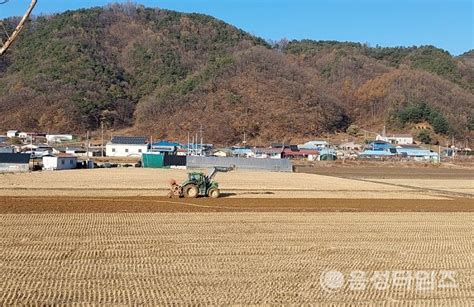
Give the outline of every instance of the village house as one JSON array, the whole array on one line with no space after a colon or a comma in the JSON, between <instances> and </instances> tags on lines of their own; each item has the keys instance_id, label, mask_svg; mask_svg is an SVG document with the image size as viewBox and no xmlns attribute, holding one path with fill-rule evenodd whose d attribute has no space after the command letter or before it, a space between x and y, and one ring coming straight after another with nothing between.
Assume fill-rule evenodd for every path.
<instances>
[{"instance_id":1,"label":"village house","mask_svg":"<svg viewBox=\"0 0 474 307\"><path fill-rule=\"evenodd\" d=\"M73 140L73 136L69 134L48 134L45 136L48 143L59 143Z\"/></svg>"},{"instance_id":2,"label":"village house","mask_svg":"<svg viewBox=\"0 0 474 307\"><path fill-rule=\"evenodd\" d=\"M409 158L416 161L433 161L437 162L439 161L439 157L438 153L433 152L429 150L425 149L415 146L397 146L397 152L399 156Z\"/></svg>"},{"instance_id":3,"label":"village house","mask_svg":"<svg viewBox=\"0 0 474 307\"><path fill-rule=\"evenodd\" d=\"M212 153L212 156L219 157L231 157L232 155L232 151L229 149L219 149L221 150L217 150Z\"/></svg>"},{"instance_id":4,"label":"village house","mask_svg":"<svg viewBox=\"0 0 474 307\"><path fill-rule=\"evenodd\" d=\"M21 147L21 151L24 152L29 153L34 157L41 157L47 155L51 155L53 152L53 148L46 144L37 144L39 145L32 144L28 144Z\"/></svg>"},{"instance_id":5,"label":"village house","mask_svg":"<svg viewBox=\"0 0 474 307\"><path fill-rule=\"evenodd\" d=\"M413 144L414 141L412 136L409 134L394 134L386 136L378 134L375 139L379 141L383 141L396 145L404 145Z\"/></svg>"},{"instance_id":6,"label":"village house","mask_svg":"<svg viewBox=\"0 0 474 307\"><path fill-rule=\"evenodd\" d=\"M73 169L77 168L77 157L67 154L59 154L55 156L45 156L42 158L43 164L43 169L46 170L62 170Z\"/></svg>"},{"instance_id":7,"label":"village house","mask_svg":"<svg viewBox=\"0 0 474 307\"><path fill-rule=\"evenodd\" d=\"M19 131L17 130L9 130L8 132L7 130L7 135L5 135L9 138L11 138L18 137L19 133Z\"/></svg>"},{"instance_id":8,"label":"village house","mask_svg":"<svg viewBox=\"0 0 474 307\"><path fill-rule=\"evenodd\" d=\"M321 140L317 140L315 141L310 141L303 144L298 145L298 148L301 149L318 150L329 147L329 143L327 141Z\"/></svg>"},{"instance_id":9,"label":"village house","mask_svg":"<svg viewBox=\"0 0 474 307\"><path fill-rule=\"evenodd\" d=\"M73 155L79 157L98 157L102 156L102 152L101 148L93 147L86 148L82 147L66 146L68 147L55 147L53 150L53 154L58 154L63 153Z\"/></svg>"},{"instance_id":10,"label":"village house","mask_svg":"<svg viewBox=\"0 0 474 307\"><path fill-rule=\"evenodd\" d=\"M362 146L361 144L358 144L354 142L347 142L340 144L338 147L339 149L347 151L357 151L361 150Z\"/></svg>"},{"instance_id":11,"label":"village house","mask_svg":"<svg viewBox=\"0 0 474 307\"><path fill-rule=\"evenodd\" d=\"M178 149L182 147L180 144L176 142L163 141L159 141L154 143L150 145L150 151L156 153L167 154L171 155L176 154Z\"/></svg>"},{"instance_id":12,"label":"village house","mask_svg":"<svg viewBox=\"0 0 474 307\"><path fill-rule=\"evenodd\" d=\"M281 159L282 155L283 149L279 148L253 148L251 153L248 154L248 157L257 158L262 158L267 159L265 158L276 159Z\"/></svg>"},{"instance_id":13,"label":"village house","mask_svg":"<svg viewBox=\"0 0 474 307\"><path fill-rule=\"evenodd\" d=\"M247 157L247 156L252 154L252 150L250 147L244 146L242 147L238 146L234 146L231 148L232 156L237 157Z\"/></svg>"},{"instance_id":14,"label":"village house","mask_svg":"<svg viewBox=\"0 0 474 307\"><path fill-rule=\"evenodd\" d=\"M282 158L297 159L307 159L311 161L312 161L316 160L319 154L320 153L316 150L312 149L300 149L294 148L294 146L289 147L291 148L287 148L283 149L282 154L281 152Z\"/></svg>"},{"instance_id":15,"label":"village house","mask_svg":"<svg viewBox=\"0 0 474 307\"><path fill-rule=\"evenodd\" d=\"M111 141L106 144L106 156L111 157L128 157L135 156L139 157L144 153L148 151L148 145L145 137L141 137L133 136L132 137L126 136L114 136Z\"/></svg>"}]
</instances>

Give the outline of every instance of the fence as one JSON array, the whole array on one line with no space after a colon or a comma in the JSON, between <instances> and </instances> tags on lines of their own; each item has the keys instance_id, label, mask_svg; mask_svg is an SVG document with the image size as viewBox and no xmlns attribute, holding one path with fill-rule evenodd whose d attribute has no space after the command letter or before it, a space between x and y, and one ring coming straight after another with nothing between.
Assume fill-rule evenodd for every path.
<instances>
[{"instance_id":1,"label":"fence","mask_svg":"<svg viewBox=\"0 0 474 307\"><path fill-rule=\"evenodd\" d=\"M29 170L29 165L27 164L16 164L0 163L0 173L4 173L23 172L28 172Z\"/></svg>"},{"instance_id":2,"label":"fence","mask_svg":"<svg viewBox=\"0 0 474 307\"><path fill-rule=\"evenodd\" d=\"M169 155L165 155L164 158L164 166L186 166L186 156Z\"/></svg>"},{"instance_id":3,"label":"fence","mask_svg":"<svg viewBox=\"0 0 474 307\"><path fill-rule=\"evenodd\" d=\"M205 168L217 166L226 167L234 166L238 169L265 170L269 171L288 172L293 172L293 166L291 161L286 159L270 159L248 158L226 157L211 157L191 156L187 156L187 168Z\"/></svg>"},{"instance_id":4,"label":"fence","mask_svg":"<svg viewBox=\"0 0 474 307\"><path fill-rule=\"evenodd\" d=\"M142 153L142 166L145 168L160 168L172 166L186 166L186 156L168 155L159 154L155 153Z\"/></svg>"}]
</instances>

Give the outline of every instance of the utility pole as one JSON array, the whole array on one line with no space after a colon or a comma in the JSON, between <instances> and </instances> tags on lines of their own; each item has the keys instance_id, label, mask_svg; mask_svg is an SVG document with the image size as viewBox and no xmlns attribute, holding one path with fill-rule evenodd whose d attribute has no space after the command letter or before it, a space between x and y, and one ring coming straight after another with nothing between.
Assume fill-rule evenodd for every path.
<instances>
[{"instance_id":1,"label":"utility pole","mask_svg":"<svg viewBox=\"0 0 474 307\"><path fill-rule=\"evenodd\" d=\"M438 163L441 164L441 147L439 143L438 146Z\"/></svg>"},{"instance_id":2,"label":"utility pole","mask_svg":"<svg viewBox=\"0 0 474 307\"><path fill-rule=\"evenodd\" d=\"M101 157L104 157L104 127L103 118L101 121Z\"/></svg>"},{"instance_id":3,"label":"utility pole","mask_svg":"<svg viewBox=\"0 0 474 307\"><path fill-rule=\"evenodd\" d=\"M188 130L187 135L187 156L191 155L190 154L190 135Z\"/></svg>"},{"instance_id":4,"label":"utility pole","mask_svg":"<svg viewBox=\"0 0 474 307\"><path fill-rule=\"evenodd\" d=\"M203 152L203 127L201 122L200 129L200 133L201 137L200 141L201 145L200 155L202 156L204 155Z\"/></svg>"},{"instance_id":5,"label":"utility pole","mask_svg":"<svg viewBox=\"0 0 474 307\"><path fill-rule=\"evenodd\" d=\"M455 143L454 134L452 137L452 157L453 161L455 159L455 155L456 151Z\"/></svg>"},{"instance_id":6,"label":"utility pole","mask_svg":"<svg viewBox=\"0 0 474 307\"><path fill-rule=\"evenodd\" d=\"M90 144L89 139L89 131L87 131L86 136L86 149L87 165L89 161L89 148Z\"/></svg>"}]
</instances>

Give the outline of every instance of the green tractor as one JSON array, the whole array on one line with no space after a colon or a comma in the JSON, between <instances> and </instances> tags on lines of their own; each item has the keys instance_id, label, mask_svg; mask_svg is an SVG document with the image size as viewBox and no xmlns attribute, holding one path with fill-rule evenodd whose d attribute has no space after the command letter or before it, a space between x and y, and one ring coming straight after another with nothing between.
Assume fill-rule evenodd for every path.
<instances>
[{"instance_id":1,"label":"green tractor","mask_svg":"<svg viewBox=\"0 0 474 307\"><path fill-rule=\"evenodd\" d=\"M215 181L212 180L218 172L226 172L230 171L234 169L234 167L215 167L211 169L207 175L201 172L192 172L188 173L188 179L180 185L173 180L171 183L171 189L168 195L170 197L178 197L195 198L199 196L207 196L213 198L218 198L220 195L219 184Z\"/></svg>"}]
</instances>

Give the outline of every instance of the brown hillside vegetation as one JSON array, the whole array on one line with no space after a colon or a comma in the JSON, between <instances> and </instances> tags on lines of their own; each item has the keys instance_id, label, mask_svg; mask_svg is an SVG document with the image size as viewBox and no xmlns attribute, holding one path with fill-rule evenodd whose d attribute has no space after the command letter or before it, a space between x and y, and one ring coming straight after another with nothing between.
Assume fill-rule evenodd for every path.
<instances>
[{"instance_id":1,"label":"brown hillside vegetation","mask_svg":"<svg viewBox=\"0 0 474 307\"><path fill-rule=\"evenodd\" d=\"M474 69L468 53L458 58L432 46L403 48L372 48L356 43L297 41L270 44L219 20L201 14L187 14L127 4L67 12L62 14L38 17L31 21L8 54L0 59L0 129L19 129L82 133L86 130L97 130L103 120L108 129L131 128L138 133L154 134L157 138L186 138L187 132L194 132L201 123L206 126L206 138L209 142L230 143L240 140L244 131L249 139L263 142L271 140L290 140L314 137L322 134L343 131L352 123L371 129L379 129L384 125L393 130L403 130L420 120L438 124L437 133L470 138L474 127L474 94L473 81ZM413 114L411 106L423 105L424 114ZM3 20L7 28L15 27L16 19Z\"/></svg>"}]
</instances>

